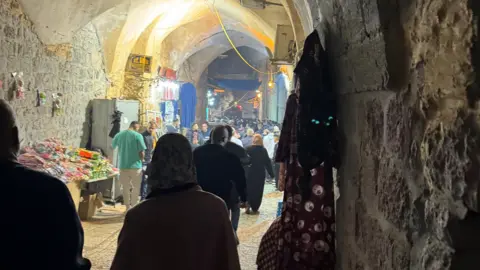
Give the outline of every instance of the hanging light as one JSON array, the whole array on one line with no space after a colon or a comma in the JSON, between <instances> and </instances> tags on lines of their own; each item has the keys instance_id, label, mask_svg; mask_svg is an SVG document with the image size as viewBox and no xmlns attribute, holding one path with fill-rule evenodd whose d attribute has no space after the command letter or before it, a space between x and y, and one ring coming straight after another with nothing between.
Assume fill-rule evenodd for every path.
<instances>
[{"instance_id":1,"label":"hanging light","mask_svg":"<svg viewBox=\"0 0 480 270\"><path fill-rule=\"evenodd\" d=\"M257 95L258 98L261 98L262 96L261 92L260 94L259 92Z\"/></svg>"},{"instance_id":2,"label":"hanging light","mask_svg":"<svg viewBox=\"0 0 480 270\"><path fill-rule=\"evenodd\" d=\"M274 84L273 73L270 74L270 79L268 83L268 87L271 88L273 88L275 83Z\"/></svg>"}]
</instances>

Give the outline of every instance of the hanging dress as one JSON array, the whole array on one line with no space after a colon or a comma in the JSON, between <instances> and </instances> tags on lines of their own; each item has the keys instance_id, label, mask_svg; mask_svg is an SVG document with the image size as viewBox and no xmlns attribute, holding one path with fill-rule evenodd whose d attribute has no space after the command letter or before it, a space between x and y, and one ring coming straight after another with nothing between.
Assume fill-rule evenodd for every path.
<instances>
[{"instance_id":1,"label":"hanging dress","mask_svg":"<svg viewBox=\"0 0 480 270\"><path fill-rule=\"evenodd\" d=\"M196 89L194 85L190 83L185 83L180 87L181 115L180 122L182 128L190 128L195 121L196 115L196 106L197 100Z\"/></svg>"},{"instance_id":2,"label":"hanging dress","mask_svg":"<svg viewBox=\"0 0 480 270\"><path fill-rule=\"evenodd\" d=\"M308 145L313 149L323 149L316 144L309 141L308 134L304 134L305 130L311 130L311 126L305 125L305 115L312 106L308 107L300 107L303 93L308 96L307 92L316 89L309 84L317 75L311 65L314 61L308 57L314 57L314 52L318 47L319 42L318 33L314 32L305 42L304 54L296 69L296 74L298 78L296 92L288 98L284 120L276 157L276 162L283 162L286 169L284 200L280 224L281 226L278 242L277 265L278 270L308 270L313 269L334 270L336 261L335 250L335 218L332 169L328 162L322 162L322 151L310 152L305 153ZM305 155L310 156L310 160L306 159ZM299 136L302 140L299 146ZM319 121L323 119L315 119Z\"/></svg>"}]
</instances>

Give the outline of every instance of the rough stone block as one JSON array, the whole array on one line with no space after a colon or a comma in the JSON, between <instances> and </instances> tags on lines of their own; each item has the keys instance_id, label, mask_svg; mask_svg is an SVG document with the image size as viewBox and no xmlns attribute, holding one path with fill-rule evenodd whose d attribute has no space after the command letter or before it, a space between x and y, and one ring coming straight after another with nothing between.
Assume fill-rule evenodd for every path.
<instances>
[{"instance_id":1,"label":"rough stone block","mask_svg":"<svg viewBox=\"0 0 480 270\"><path fill-rule=\"evenodd\" d=\"M385 90L385 86L387 82L387 76L385 72L386 62L385 58L383 56L384 46L383 39L377 38L361 44L352 44L346 55L343 56L338 59L338 65L337 69L341 71L335 76L337 77L336 81L340 95L363 92Z\"/></svg>"}]
</instances>

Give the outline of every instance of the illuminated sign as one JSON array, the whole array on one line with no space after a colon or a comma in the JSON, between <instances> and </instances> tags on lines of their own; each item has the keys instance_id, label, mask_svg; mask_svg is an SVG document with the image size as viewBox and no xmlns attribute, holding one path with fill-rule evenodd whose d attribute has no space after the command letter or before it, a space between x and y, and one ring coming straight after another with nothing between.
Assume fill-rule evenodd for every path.
<instances>
[{"instance_id":1,"label":"illuminated sign","mask_svg":"<svg viewBox=\"0 0 480 270\"><path fill-rule=\"evenodd\" d=\"M132 54L129 58L128 71L132 72L143 73L151 73L152 58L151 56L137 55Z\"/></svg>"}]
</instances>

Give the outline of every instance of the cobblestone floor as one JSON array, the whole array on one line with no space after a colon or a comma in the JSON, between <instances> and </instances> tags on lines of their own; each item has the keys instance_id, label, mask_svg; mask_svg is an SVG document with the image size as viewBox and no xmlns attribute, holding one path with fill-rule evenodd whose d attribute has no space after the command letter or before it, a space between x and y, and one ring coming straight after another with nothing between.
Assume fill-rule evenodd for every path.
<instances>
[{"instance_id":1,"label":"cobblestone floor","mask_svg":"<svg viewBox=\"0 0 480 270\"><path fill-rule=\"evenodd\" d=\"M122 214L125 210L123 206L112 207L107 206L102 208L92 220L87 222L83 222L85 237L84 256L90 259L93 265L92 270L98 270L109 269L116 249L118 235L123 223L123 218ZM277 203L282 197L282 193L275 192L273 185L266 184L265 193L259 215L255 216L247 215L242 211L238 232L240 243L238 251L241 259L242 270L255 270L256 266L255 262L259 244L263 235L276 216Z\"/></svg>"}]
</instances>

